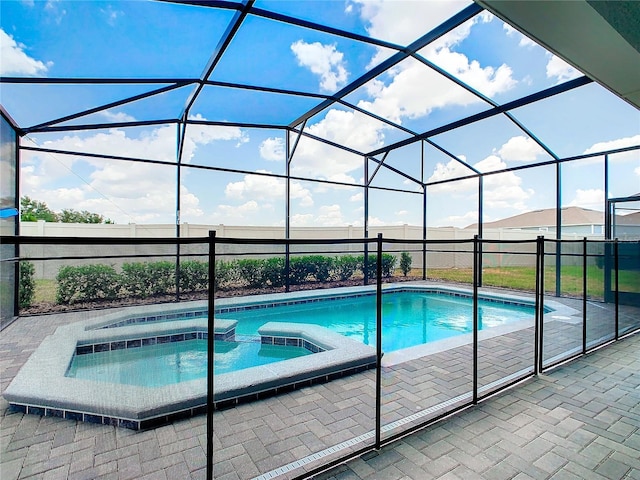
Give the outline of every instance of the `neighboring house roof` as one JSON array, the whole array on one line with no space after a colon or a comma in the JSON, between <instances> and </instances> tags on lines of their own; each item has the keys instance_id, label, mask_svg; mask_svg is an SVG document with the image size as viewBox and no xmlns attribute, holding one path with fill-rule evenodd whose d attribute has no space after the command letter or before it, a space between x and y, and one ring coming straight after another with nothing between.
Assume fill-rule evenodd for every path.
<instances>
[{"instance_id":1,"label":"neighboring house roof","mask_svg":"<svg viewBox=\"0 0 640 480\"><path fill-rule=\"evenodd\" d=\"M640 225L640 212L624 215L617 215L615 220L617 225Z\"/></svg>"},{"instance_id":2,"label":"neighboring house roof","mask_svg":"<svg viewBox=\"0 0 640 480\"><path fill-rule=\"evenodd\" d=\"M549 227L555 227L556 223L556 208L550 208L548 209L536 210L492 222L485 222L482 227L489 228L526 228ZM600 225L604 224L604 213L600 211L586 209L579 207L566 207L561 209L562 213L562 224L566 226L569 225ZM471 229L477 228L477 223L464 228Z\"/></svg>"}]
</instances>

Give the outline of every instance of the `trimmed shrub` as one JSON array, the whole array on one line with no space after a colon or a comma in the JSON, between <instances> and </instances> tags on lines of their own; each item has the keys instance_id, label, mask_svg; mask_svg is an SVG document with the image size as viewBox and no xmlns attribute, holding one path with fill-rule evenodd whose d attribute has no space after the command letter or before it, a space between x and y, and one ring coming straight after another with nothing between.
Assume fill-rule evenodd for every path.
<instances>
[{"instance_id":1,"label":"trimmed shrub","mask_svg":"<svg viewBox=\"0 0 640 480\"><path fill-rule=\"evenodd\" d=\"M359 262L358 257L353 256L349 255L346 255L335 258L333 261L332 278L337 278L338 280L345 281L351 278L359 266Z\"/></svg>"},{"instance_id":2,"label":"trimmed shrub","mask_svg":"<svg viewBox=\"0 0 640 480\"><path fill-rule=\"evenodd\" d=\"M282 287L285 283L285 259L281 257L272 257L263 261L263 277L265 282L274 287Z\"/></svg>"},{"instance_id":3,"label":"trimmed shrub","mask_svg":"<svg viewBox=\"0 0 640 480\"><path fill-rule=\"evenodd\" d=\"M154 295L170 294L175 292L175 263L171 261L160 261L156 262L152 262L147 264L149 275L152 279L151 286L151 294Z\"/></svg>"},{"instance_id":4,"label":"trimmed shrub","mask_svg":"<svg viewBox=\"0 0 640 480\"><path fill-rule=\"evenodd\" d=\"M122 285L128 294L137 298L146 298L150 296L155 295L171 293L175 286L175 266L172 262L166 261L160 261L158 262L140 262L126 263L122 265Z\"/></svg>"},{"instance_id":5,"label":"trimmed shrub","mask_svg":"<svg viewBox=\"0 0 640 480\"><path fill-rule=\"evenodd\" d=\"M65 266L59 269L56 279L57 283L56 301L60 304L68 304L85 301L100 300L111 300L117 298L121 288L120 277L116 272L113 266L100 264L94 265L72 266Z\"/></svg>"},{"instance_id":6,"label":"trimmed shrub","mask_svg":"<svg viewBox=\"0 0 640 480\"><path fill-rule=\"evenodd\" d=\"M195 260L184 260L186 261L181 261L179 270L180 274L179 284L181 292L192 292L204 290L208 289L208 262L204 262Z\"/></svg>"},{"instance_id":7,"label":"trimmed shrub","mask_svg":"<svg viewBox=\"0 0 640 480\"><path fill-rule=\"evenodd\" d=\"M391 277L396 263L397 259L394 255L382 253L381 272L383 277ZM373 279L377 278L377 254L369 254L367 259L368 271L368 278ZM358 257L359 261L359 268L364 274L365 264L364 255Z\"/></svg>"},{"instance_id":8,"label":"trimmed shrub","mask_svg":"<svg viewBox=\"0 0 640 480\"><path fill-rule=\"evenodd\" d=\"M263 276L263 261L255 259L242 259L234 261L238 276L238 280L251 288L257 288L262 286L264 281Z\"/></svg>"},{"instance_id":9,"label":"trimmed shrub","mask_svg":"<svg viewBox=\"0 0 640 480\"><path fill-rule=\"evenodd\" d=\"M323 283L328 281L333 267L333 258L321 255L310 255L302 258L310 265L308 267L311 275L318 281Z\"/></svg>"},{"instance_id":10,"label":"trimmed shrub","mask_svg":"<svg viewBox=\"0 0 640 480\"><path fill-rule=\"evenodd\" d=\"M411 255L407 252L403 252L401 253L400 264L400 268L402 272L405 277L407 276L411 269L412 261Z\"/></svg>"},{"instance_id":11,"label":"trimmed shrub","mask_svg":"<svg viewBox=\"0 0 640 480\"><path fill-rule=\"evenodd\" d=\"M301 284L307 281L310 276L314 273L315 268L309 258L309 256L290 257L289 280L291 285Z\"/></svg>"},{"instance_id":12,"label":"trimmed shrub","mask_svg":"<svg viewBox=\"0 0 640 480\"><path fill-rule=\"evenodd\" d=\"M216 261L215 268L215 283L214 288L218 288L225 287L239 279L236 262L228 262L221 260L218 261ZM208 263L207 266L208 269Z\"/></svg>"},{"instance_id":13,"label":"trimmed shrub","mask_svg":"<svg viewBox=\"0 0 640 480\"><path fill-rule=\"evenodd\" d=\"M365 265L365 255L359 255L356 257L357 261L357 269L361 271L364 276L368 266L367 275L369 279L376 279L377 262L376 264L377 258L377 254L368 254L367 259L368 257L367 265Z\"/></svg>"},{"instance_id":14,"label":"trimmed shrub","mask_svg":"<svg viewBox=\"0 0 640 480\"><path fill-rule=\"evenodd\" d=\"M27 308L31 306L35 295L35 282L34 278L35 272L35 266L30 262L20 262L19 267L19 308Z\"/></svg>"}]
</instances>

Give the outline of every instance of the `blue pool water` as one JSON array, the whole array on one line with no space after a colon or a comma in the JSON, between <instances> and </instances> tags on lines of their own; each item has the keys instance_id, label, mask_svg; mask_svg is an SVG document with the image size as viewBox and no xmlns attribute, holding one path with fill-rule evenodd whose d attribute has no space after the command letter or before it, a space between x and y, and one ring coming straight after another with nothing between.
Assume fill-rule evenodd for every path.
<instances>
[{"instance_id":1,"label":"blue pool water","mask_svg":"<svg viewBox=\"0 0 640 480\"><path fill-rule=\"evenodd\" d=\"M96 381L147 386L162 386L206 377L207 361L207 340L187 340L183 341L74 356L66 376ZM383 318L382 351L389 352L473 332L473 300L468 297L451 295L435 292L403 290L383 293ZM375 294L334 298L318 298L311 302L283 303L256 308L236 307L233 312L216 313L216 318L237 320L236 337L257 337L259 328L267 322L305 323L319 325L368 345L376 345L376 299ZM263 345L259 342L239 342L215 341L215 374L221 374L310 354L309 350L299 347ZM534 307L479 299L478 321L480 330L534 317Z\"/></svg>"},{"instance_id":2,"label":"blue pool water","mask_svg":"<svg viewBox=\"0 0 640 480\"><path fill-rule=\"evenodd\" d=\"M383 317L382 347L385 353L454 336L473 331L473 299L432 292L400 291L383 293ZM216 318L237 320L236 335L257 335L258 328L268 322L282 322L309 323L321 326L369 345L376 345L376 299L375 295L322 300L310 303L286 304L257 309L242 309L227 313L216 313ZM533 319L535 312L534 306L517 305L480 299L478 317L480 330L520 320Z\"/></svg>"},{"instance_id":3,"label":"blue pool water","mask_svg":"<svg viewBox=\"0 0 640 480\"><path fill-rule=\"evenodd\" d=\"M207 340L188 340L184 341L74 356L66 376L82 379L111 383L156 387L203 378L207 376ZM311 354L308 350L301 347L290 347L271 345L264 345L254 342L241 342L215 341L214 370L215 374L221 374Z\"/></svg>"}]
</instances>

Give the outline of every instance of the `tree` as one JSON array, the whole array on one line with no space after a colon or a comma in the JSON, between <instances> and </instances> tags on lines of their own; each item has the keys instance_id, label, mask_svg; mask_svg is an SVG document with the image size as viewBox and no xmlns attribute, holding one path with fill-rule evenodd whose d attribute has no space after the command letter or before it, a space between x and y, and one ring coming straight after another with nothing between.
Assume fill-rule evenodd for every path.
<instances>
[{"instance_id":1,"label":"tree","mask_svg":"<svg viewBox=\"0 0 640 480\"><path fill-rule=\"evenodd\" d=\"M401 254L400 265L401 270L405 278L411 269L412 260L411 255L407 252L402 252Z\"/></svg>"},{"instance_id":2,"label":"tree","mask_svg":"<svg viewBox=\"0 0 640 480\"><path fill-rule=\"evenodd\" d=\"M113 223L110 219L106 218L99 214L90 212L85 210L81 211L77 211L73 209L64 209L59 213L52 211L44 202L33 200L30 197L26 196L21 198L21 221L28 222L34 222L40 220L48 222L78 223L100 224L101 223L109 224Z\"/></svg>"},{"instance_id":3,"label":"tree","mask_svg":"<svg viewBox=\"0 0 640 480\"><path fill-rule=\"evenodd\" d=\"M47 206L45 202L34 200L27 196L21 198L21 213L20 217L21 221L30 222L34 222L39 220L43 220L49 222L58 222L58 215Z\"/></svg>"},{"instance_id":4,"label":"tree","mask_svg":"<svg viewBox=\"0 0 640 480\"><path fill-rule=\"evenodd\" d=\"M105 219L102 215L84 210L82 211L77 211L73 209L63 209L59 215L59 220L63 223L87 223L91 224L112 223L110 219Z\"/></svg>"}]
</instances>

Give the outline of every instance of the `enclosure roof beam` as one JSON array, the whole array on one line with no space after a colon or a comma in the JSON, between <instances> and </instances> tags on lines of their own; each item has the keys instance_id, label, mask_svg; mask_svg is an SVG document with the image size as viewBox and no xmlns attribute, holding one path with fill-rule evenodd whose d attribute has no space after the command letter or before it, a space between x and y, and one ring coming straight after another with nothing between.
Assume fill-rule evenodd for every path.
<instances>
[{"instance_id":1,"label":"enclosure roof beam","mask_svg":"<svg viewBox=\"0 0 640 480\"><path fill-rule=\"evenodd\" d=\"M481 173L480 171L467 162L464 161L453 154L429 138L426 138L423 140L447 156L456 161L477 174Z\"/></svg>"},{"instance_id":2,"label":"enclosure roof beam","mask_svg":"<svg viewBox=\"0 0 640 480\"><path fill-rule=\"evenodd\" d=\"M197 87L187 100L184 108L180 115L181 119L186 120L193 105L204 87L204 83L209 77L218 64L245 19L255 0L248 0L247 4L242 6L239 10L237 10L209 59L201 76Z\"/></svg>"},{"instance_id":3,"label":"enclosure roof beam","mask_svg":"<svg viewBox=\"0 0 640 480\"><path fill-rule=\"evenodd\" d=\"M185 84L198 82L199 78L119 78L97 77L23 77L0 76L0 83L17 84L76 84L87 84L91 85L110 84Z\"/></svg>"},{"instance_id":4,"label":"enclosure roof beam","mask_svg":"<svg viewBox=\"0 0 640 480\"><path fill-rule=\"evenodd\" d=\"M375 78L430 43L484 10L478 5L473 3L452 17L411 44L405 49L393 55L389 58L373 68L353 82L343 88L333 96L335 98L342 98L351 93ZM289 127L294 127L334 104L336 99L328 99L313 108L292 122Z\"/></svg>"},{"instance_id":5,"label":"enclosure roof beam","mask_svg":"<svg viewBox=\"0 0 640 480\"><path fill-rule=\"evenodd\" d=\"M398 51L402 51L403 47L397 44L362 35L321 24L263 9L255 7L251 10L250 14L293 25L338 36L365 43Z\"/></svg>"},{"instance_id":6,"label":"enclosure roof beam","mask_svg":"<svg viewBox=\"0 0 640 480\"><path fill-rule=\"evenodd\" d=\"M103 111L115 107L127 104L153 96L171 91L182 87L188 85L188 83L176 83L178 84L171 85L113 102L79 112L74 114L59 118L33 126L24 129L25 132L28 133L60 123Z\"/></svg>"},{"instance_id":7,"label":"enclosure roof beam","mask_svg":"<svg viewBox=\"0 0 640 480\"><path fill-rule=\"evenodd\" d=\"M120 128L135 127L174 124L178 122L178 119L173 118L171 119L163 119L143 121L115 122L88 124L80 124L68 126L52 126L32 129L25 133L46 133L72 131L94 130L103 129Z\"/></svg>"},{"instance_id":8,"label":"enclosure roof beam","mask_svg":"<svg viewBox=\"0 0 640 480\"><path fill-rule=\"evenodd\" d=\"M635 145L637 146L626 147L600 152L592 153L569 157L561 158L557 160L550 160L533 164L521 165L503 169L487 172L480 172L479 175L483 177L500 174L532 168L533 166L538 167L548 166L563 163L606 155L608 155L636 150L640 150L640 145ZM465 176L425 183L425 186L430 186L457 181L473 178L477 178L478 175L469 175Z\"/></svg>"},{"instance_id":9,"label":"enclosure roof beam","mask_svg":"<svg viewBox=\"0 0 640 480\"><path fill-rule=\"evenodd\" d=\"M421 186L425 185L419 180L406 173L387 164L385 162L387 154L386 153L381 161L377 159L372 157L366 157L377 164L379 164L371 177L372 181L380 168L383 167L411 181Z\"/></svg>"},{"instance_id":10,"label":"enclosure roof beam","mask_svg":"<svg viewBox=\"0 0 640 480\"><path fill-rule=\"evenodd\" d=\"M388 150L392 150L440 134L450 131L454 129L480 121L538 101L585 85L593 82L586 75L549 88L533 94L515 100L507 103L450 123L446 125L430 130L410 139L400 141L368 153L366 155L373 156L383 153Z\"/></svg>"},{"instance_id":11,"label":"enclosure roof beam","mask_svg":"<svg viewBox=\"0 0 640 480\"><path fill-rule=\"evenodd\" d=\"M474 95L494 107L499 107L499 104L479 91L430 61L424 57L416 53L413 56L419 61L456 84ZM508 112L504 113L513 123L533 140L552 157L557 160L558 158L556 154L552 151L541 141L526 127Z\"/></svg>"},{"instance_id":12,"label":"enclosure roof beam","mask_svg":"<svg viewBox=\"0 0 640 480\"><path fill-rule=\"evenodd\" d=\"M323 99L330 99L332 96L310 92L307 92L269 87L251 85L217 81L206 80L202 82L205 85L217 86L219 87L240 89L254 91L258 91L270 93L275 93L296 96L300 96Z\"/></svg>"}]
</instances>

